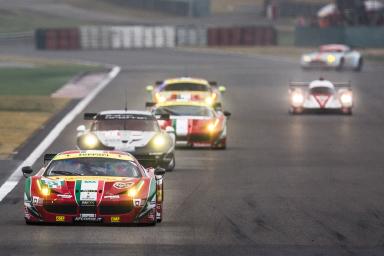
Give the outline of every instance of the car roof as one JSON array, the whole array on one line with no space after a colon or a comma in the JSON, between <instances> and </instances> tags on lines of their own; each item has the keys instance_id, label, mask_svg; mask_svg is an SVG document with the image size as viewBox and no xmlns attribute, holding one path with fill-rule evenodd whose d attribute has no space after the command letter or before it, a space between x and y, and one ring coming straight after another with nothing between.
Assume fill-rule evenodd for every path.
<instances>
[{"instance_id":1,"label":"car roof","mask_svg":"<svg viewBox=\"0 0 384 256\"><path fill-rule=\"evenodd\" d=\"M151 112L147 111L129 110L105 110L107 111L102 111L97 114L100 115L119 115L124 114L133 115L137 115L144 116L142 115L152 116Z\"/></svg>"},{"instance_id":2,"label":"car roof","mask_svg":"<svg viewBox=\"0 0 384 256\"><path fill-rule=\"evenodd\" d=\"M66 151L56 154L54 158L51 160L59 160L77 158L107 158L124 160L131 161L135 161L135 158L130 154L125 152L115 151L93 150L73 150L69 151Z\"/></svg>"},{"instance_id":3,"label":"car roof","mask_svg":"<svg viewBox=\"0 0 384 256\"><path fill-rule=\"evenodd\" d=\"M326 44L328 45L324 45L320 46L320 51L346 51L350 49L347 45L339 44Z\"/></svg>"},{"instance_id":4,"label":"car roof","mask_svg":"<svg viewBox=\"0 0 384 256\"><path fill-rule=\"evenodd\" d=\"M333 83L327 80L316 80L312 81L309 85L310 90L311 88L322 87L334 88L334 87Z\"/></svg>"},{"instance_id":5,"label":"car roof","mask_svg":"<svg viewBox=\"0 0 384 256\"><path fill-rule=\"evenodd\" d=\"M167 102L159 103L155 106L157 107L170 106L198 106L212 108L211 106L204 102L198 101L165 101Z\"/></svg>"},{"instance_id":6,"label":"car roof","mask_svg":"<svg viewBox=\"0 0 384 256\"><path fill-rule=\"evenodd\" d=\"M199 78L187 77L178 77L180 78L175 78L167 79L163 81L163 85L167 85L177 83L187 82L190 83L202 84L208 86L210 86L209 82L207 80Z\"/></svg>"}]
</instances>

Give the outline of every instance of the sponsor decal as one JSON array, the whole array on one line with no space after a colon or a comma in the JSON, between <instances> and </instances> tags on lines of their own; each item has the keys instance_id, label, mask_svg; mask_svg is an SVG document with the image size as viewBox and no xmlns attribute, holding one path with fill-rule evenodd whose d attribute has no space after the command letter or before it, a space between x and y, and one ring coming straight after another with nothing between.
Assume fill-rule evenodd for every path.
<instances>
[{"instance_id":1,"label":"sponsor decal","mask_svg":"<svg viewBox=\"0 0 384 256\"><path fill-rule=\"evenodd\" d=\"M209 143L193 143L193 146L196 147L211 147L211 144Z\"/></svg>"},{"instance_id":2,"label":"sponsor decal","mask_svg":"<svg viewBox=\"0 0 384 256\"><path fill-rule=\"evenodd\" d=\"M102 220L102 218L98 217L84 217L80 216L82 217L76 217L75 216L74 221L80 221L95 222L101 222Z\"/></svg>"},{"instance_id":3,"label":"sponsor decal","mask_svg":"<svg viewBox=\"0 0 384 256\"><path fill-rule=\"evenodd\" d=\"M38 197L34 196L33 195L32 203L33 205L38 206L42 206L43 204L43 198Z\"/></svg>"},{"instance_id":4,"label":"sponsor decal","mask_svg":"<svg viewBox=\"0 0 384 256\"><path fill-rule=\"evenodd\" d=\"M120 216L112 216L111 218L111 222L116 223L120 222Z\"/></svg>"},{"instance_id":5,"label":"sponsor decal","mask_svg":"<svg viewBox=\"0 0 384 256\"><path fill-rule=\"evenodd\" d=\"M79 158L106 158L117 159L133 161L135 159L131 157L133 156L128 155L115 153L111 152L105 153L87 152L84 152L80 153L62 154L56 155L53 159L53 161L58 160L68 159Z\"/></svg>"},{"instance_id":6,"label":"sponsor decal","mask_svg":"<svg viewBox=\"0 0 384 256\"><path fill-rule=\"evenodd\" d=\"M65 220L65 216L56 216L56 222L64 222Z\"/></svg>"},{"instance_id":7,"label":"sponsor decal","mask_svg":"<svg viewBox=\"0 0 384 256\"><path fill-rule=\"evenodd\" d=\"M96 201L80 201L80 205L83 206L96 206Z\"/></svg>"},{"instance_id":8,"label":"sponsor decal","mask_svg":"<svg viewBox=\"0 0 384 256\"><path fill-rule=\"evenodd\" d=\"M68 199L72 198L72 195L68 194L58 194L57 196L64 199Z\"/></svg>"},{"instance_id":9,"label":"sponsor decal","mask_svg":"<svg viewBox=\"0 0 384 256\"><path fill-rule=\"evenodd\" d=\"M140 207L141 205L141 199L133 199L133 203L135 207Z\"/></svg>"},{"instance_id":10,"label":"sponsor decal","mask_svg":"<svg viewBox=\"0 0 384 256\"><path fill-rule=\"evenodd\" d=\"M113 184L113 188L114 187L118 189L123 189L128 188L134 183L130 182L116 182Z\"/></svg>"},{"instance_id":11,"label":"sponsor decal","mask_svg":"<svg viewBox=\"0 0 384 256\"><path fill-rule=\"evenodd\" d=\"M121 197L118 195L108 195L104 196L104 199L118 199Z\"/></svg>"}]
</instances>

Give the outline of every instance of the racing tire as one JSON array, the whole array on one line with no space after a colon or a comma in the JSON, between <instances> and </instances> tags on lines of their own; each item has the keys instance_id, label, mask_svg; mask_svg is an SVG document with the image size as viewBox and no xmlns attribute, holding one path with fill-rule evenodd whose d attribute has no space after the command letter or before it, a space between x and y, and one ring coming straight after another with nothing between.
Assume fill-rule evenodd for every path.
<instances>
[{"instance_id":1,"label":"racing tire","mask_svg":"<svg viewBox=\"0 0 384 256\"><path fill-rule=\"evenodd\" d=\"M350 117L353 113L351 108L349 108L343 111L344 116L345 115L349 115Z\"/></svg>"},{"instance_id":2,"label":"racing tire","mask_svg":"<svg viewBox=\"0 0 384 256\"><path fill-rule=\"evenodd\" d=\"M166 167L168 168L165 168L167 172L169 172L173 171L176 165L176 162L174 154L173 153L172 159L168 166Z\"/></svg>"},{"instance_id":3,"label":"racing tire","mask_svg":"<svg viewBox=\"0 0 384 256\"><path fill-rule=\"evenodd\" d=\"M358 64L355 68L354 70L355 72L359 72L362 71L363 66L364 62L363 58L359 58Z\"/></svg>"},{"instance_id":4,"label":"racing tire","mask_svg":"<svg viewBox=\"0 0 384 256\"><path fill-rule=\"evenodd\" d=\"M220 142L219 145L212 145L212 146L211 148L215 150L225 150L226 148L227 143L226 142L226 138L222 139L223 141L224 142Z\"/></svg>"},{"instance_id":5,"label":"racing tire","mask_svg":"<svg viewBox=\"0 0 384 256\"><path fill-rule=\"evenodd\" d=\"M298 110L294 108L290 108L288 112L290 115L299 115L300 114L300 110L299 112Z\"/></svg>"},{"instance_id":6,"label":"racing tire","mask_svg":"<svg viewBox=\"0 0 384 256\"><path fill-rule=\"evenodd\" d=\"M336 67L336 70L339 71L343 70L344 64L344 58L341 58L340 61L339 65Z\"/></svg>"}]
</instances>

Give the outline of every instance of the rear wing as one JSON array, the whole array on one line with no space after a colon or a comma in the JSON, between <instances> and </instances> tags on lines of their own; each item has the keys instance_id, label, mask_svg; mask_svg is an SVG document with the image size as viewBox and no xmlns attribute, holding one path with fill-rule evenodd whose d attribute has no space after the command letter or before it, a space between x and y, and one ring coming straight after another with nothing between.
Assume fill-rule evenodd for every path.
<instances>
[{"instance_id":1,"label":"rear wing","mask_svg":"<svg viewBox=\"0 0 384 256\"><path fill-rule=\"evenodd\" d=\"M51 154L45 154L44 157L44 161L43 159L44 165L45 166L58 154L53 154L49 153Z\"/></svg>"},{"instance_id":2,"label":"rear wing","mask_svg":"<svg viewBox=\"0 0 384 256\"><path fill-rule=\"evenodd\" d=\"M84 113L83 119L86 120L94 120L98 113Z\"/></svg>"},{"instance_id":3,"label":"rear wing","mask_svg":"<svg viewBox=\"0 0 384 256\"><path fill-rule=\"evenodd\" d=\"M288 86L293 89L293 88L297 87L295 88L300 87L298 88L308 87L311 82L290 82ZM352 88L351 83L350 81L346 82L332 82L335 88L346 88L350 89Z\"/></svg>"}]
</instances>

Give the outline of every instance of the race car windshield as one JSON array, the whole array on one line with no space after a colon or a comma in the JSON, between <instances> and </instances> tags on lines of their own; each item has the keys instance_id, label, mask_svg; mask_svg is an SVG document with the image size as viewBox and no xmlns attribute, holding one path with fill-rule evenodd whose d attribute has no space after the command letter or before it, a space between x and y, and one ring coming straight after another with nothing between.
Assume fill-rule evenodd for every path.
<instances>
[{"instance_id":1,"label":"race car windshield","mask_svg":"<svg viewBox=\"0 0 384 256\"><path fill-rule=\"evenodd\" d=\"M53 160L45 172L45 176L104 176L127 177L136 178L141 176L139 169L135 163L131 161L115 159L111 158L70 158L72 159Z\"/></svg>"},{"instance_id":2,"label":"race car windshield","mask_svg":"<svg viewBox=\"0 0 384 256\"><path fill-rule=\"evenodd\" d=\"M203 84L191 83L172 83L174 84L169 84L162 88L162 91L209 91L209 87Z\"/></svg>"},{"instance_id":3,"label":"race car windshield","mask_svg":"<svg viewBox=\"0 0 384 256\"><path fill-rule=\"evenodd\" d=\"M157 115L168 114L176 116L206 116L211 117L214 115L212 111L209 108L201 106L193 106L175 105L177 106L173 106L161 107L157 109L156 108L155 115Z\"/></svg>"},{"instance_id":4,"label":"race car windshield","mask_svg":"<svg viewBox=\"0 0 384 256\"><path fill-rule=\"evenodd\" d=\"M142 131L155 131L155 132L159 131L159 129L157 121L153 119L142 120L138 119L115 119L111 120L98 120L94 122L91 128L92 131L100 131L121 130Z\"/></svg>"},{"instance_id":5,"label":"race car windshield","mask_svg":"<svg viewBox=\"0 0 384 256\"><path fill-rule=\"evenodd\" d=\"M326 87L313 87L315 88L311 88L310 91L311 94L326 94L326 95L330 94L334 94L335 92L336 91L332 88Z\"/></svg>"}]
</instances>

